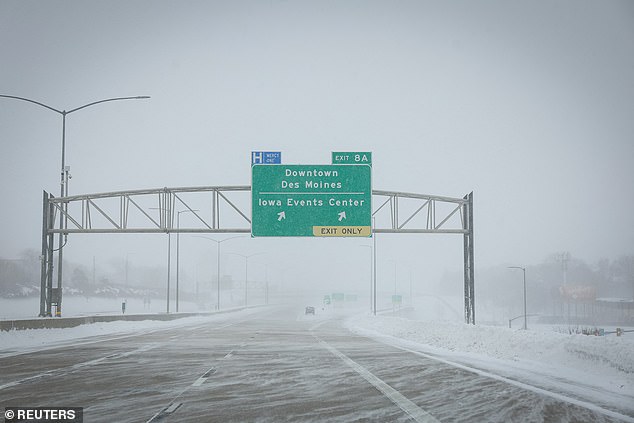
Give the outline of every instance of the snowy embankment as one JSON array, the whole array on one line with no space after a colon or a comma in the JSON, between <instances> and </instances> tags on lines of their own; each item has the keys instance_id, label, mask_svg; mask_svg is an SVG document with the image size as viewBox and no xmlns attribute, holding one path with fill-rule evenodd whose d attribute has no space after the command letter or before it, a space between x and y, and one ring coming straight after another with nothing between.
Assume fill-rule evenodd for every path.
<instances>
[{"instance_id":1,"label":"snowy embankment","mask_svg":"<svg viewBox=\"0 0 634 423\"><path fill-rule=\"evenodd\" d=\"M550 326L536 326L532 329L524 330L493 326L470 325L456 322L420 321L388 316L362 316L348 319L347 327L358 334L375 338L396 346L425 353L443 360L527 383L531 385L589 401L595 399L604 404L611 404L620 408L625 406L629 414L634 406L634 333L627 333L619 338L613 334L601 337L562 333Z\"/></svg>"},{"instance_id":2,"label":"snowy embankment","mask_svg":"<svg viewBox=\"0 0 634 423\"><path fill-rule=\"evenodd\" d=\"M122 304L125 300L127 314L157 313L166 312L165 300L154 299L150 302L145 301L141 298L86 297L70 296L64 296L62 317L75 317L118 314L122 314ZM0 298L0 320L25 319L37 318L39 311L39 297L29 297L27 298ZM207 303L204 308L198 304L187 301L180 301L179 312L194 312L211 310L211 306ZM175 307L172 303L172 312Z\"/></svg>"},{"instance_id":3,"label":"snowy embankment","mask_svg":"<svg viewBox=\"0 0 634 423\"><path fill-rule=\"evenodd\" d=\"M629 374L634 374L634 333L629 333L619 338L613 334L603 337L561 333L548 326L540 326L538 330L522 330L491 326L470 325L450 322L428 322L416 321L395 317L379 317L375 318L357 318L351 322L353 327L376 332L446 350L474 353L498 359L514 360L525 359L550 362L561 360L561 364L567 364L571 358L587 361L587 365L604 365Z\"/></svg>"}]
</instances>

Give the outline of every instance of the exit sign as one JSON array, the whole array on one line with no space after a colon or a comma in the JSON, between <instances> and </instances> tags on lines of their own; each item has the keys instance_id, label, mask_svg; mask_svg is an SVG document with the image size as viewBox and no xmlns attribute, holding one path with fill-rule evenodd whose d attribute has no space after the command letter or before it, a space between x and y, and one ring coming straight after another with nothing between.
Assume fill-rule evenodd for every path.
<instances>
[{"instance_id":1,"label":"exit sign","mask_svg":"<svg viewBox=\"0 0 634 423\"><path fill-rule=\"evenodd\" d=\"M360 165L358 164L372 165L372 152L332 152L332 164L353 164Z\"/></svg>"},{"instance_id":2,"label":"exit sign","mask_svg":"<svg viewBox=\"0 0 634 423\"><path fill-rule=\"evenodd\" d=\"M371 168L367 165L263 165L257 164L252 166L252 215L251 232L253 237L270 236L365 237L371 237L371 203L372 199L371 176Z\"/></svg>"}]
</instances>

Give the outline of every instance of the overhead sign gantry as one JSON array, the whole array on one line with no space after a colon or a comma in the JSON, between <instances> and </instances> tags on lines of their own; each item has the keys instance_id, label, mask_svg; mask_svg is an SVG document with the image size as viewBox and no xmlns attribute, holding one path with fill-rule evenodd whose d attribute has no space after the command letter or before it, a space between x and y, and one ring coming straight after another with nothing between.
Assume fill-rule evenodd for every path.
<instances>
[{"instance_id":1,"label":"overhead sign gantry","mask_svg":"<svg viewBox=\"0 0 634 423\"><path fill-rule=\"evenodd\" d=\"M252 154L253 186L218 186L162 188L56 197L43 192L42 252L40 316L51 316L52 305L61 305L61 290L53 290L53 235L113 233L250 233L262 236L366 236L379 233L410 234L418 233L461 234L464 238L464 285L465 323L475 323L473 193L457 198L393 191L373 190L371 182L371 153L332 153L332 165L281 165L281 152L261 152L265 154ZM179 209L190 211L193 217L180 225L176 223ZM65 223L62 228L55 228L55 220L58 215L62 216ZM266 206L254 207L260 199L270 201ZM251 217L246 205L251 198ZM211 209L200 205L211 203ZM291 225L282 228L283 222Z\"/></svg>"}]
</instances>

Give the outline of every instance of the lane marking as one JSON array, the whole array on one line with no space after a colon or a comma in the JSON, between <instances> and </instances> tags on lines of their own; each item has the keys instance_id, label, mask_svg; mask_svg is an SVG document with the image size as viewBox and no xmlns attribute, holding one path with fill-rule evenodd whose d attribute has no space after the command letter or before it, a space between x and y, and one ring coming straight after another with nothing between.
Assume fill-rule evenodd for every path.
<instances>
[{"instance_id":1,"label":"lane marking","mask_svg":"<svg viewBox=\"0 0 634 423\"><path fill-rule=\"evenodd\" d=\"M182 404L182 403L178 402L180 403L174 403L169 406L165 411L164 413L166 414L170 414L177 410Z\"/></svg>"},{"instance_id":2,"label":"lane marking","mask_svg":"<svg viewBox=\"0 0 634 423\"><path fill-rule=\"evenodd\" d=\"M208 370L191 385L191 386L196 387L202 385L207 379L211 375L216 373L216 369L217 368L213 367Z\"/></svg>"},{"instance_id":3,"label":"lane marking","mask_svg":"<svg viewBox=\"0 0 634 423\"><path fill-rule=\"evenodd\" d=\"M197 387L202 385L206 381L209 376L216 373L216 367L211 367L190 385L186 387L164 407L152 416L146 423L151 423L157 420L161 419L167 415L175 412L179 408L184 404L181 402L177 402L177 400L193 387Z\"/></svg>"},{"instance_id":4,"label":"lane marking","mask_svg":"<svg viewBox=\"0 0 634 423\"><path fill-rule=\"evenodd\" d=\"M168 406L163 408L150 419L145 423L149 423L154 421L161 419L166 416L175 412L184 403L178 402L179 403L173 402L168 405Z\"/></svg>"},{"instance_id":5,"label":"lane marking","mask_svg":"<svg viewBox=\"0 0 634 423\"><path fill-rule=\"evenodd\" d=\"M415 421L421 423L439 423L439 421L404 396L399 392L377 377L369 371L326 342L316 337L322 347L323 347L339 358L378 390L411 417Z\"/></svg>"},{"instance_id":6,"label":"lane marking","mask_svg":"<svg viewBox=\"0 0 634 423\"><path fill-rule=\"evenodd\" d=\"M217 369L215 367L211 367L201 376L190 385L186 387L171 400L169 404L151 417L146 423L151 423L164 417L169 409L175 404L177 400L189 391L193 387L199 387L204 384L208 377L216 373ZM250 317L248 318L237 321L230 322L224 325L212 328L213 330L222 329L254 320L256 318ZM230 350L221 360L228 359L233 356L234 350ZM174 412L183 403L178 403L179 405L174 408ZM206 325L201 325L200 328L206 328Z\"/></svg>"},{"instance_id":7,"label":"lane marking","mask_svg":"<svg viewBox=\"0 0 634 423\"><path fill-rule=\"evenodd\" d=\"M383 334L376 336L367 332L366 337L401 350L433 360L488 378L512 385L522 389L526 390L564 402L574 405L614 418L630 423L634 423L634 417L604 408L598 405L587 402L541 388L522 382L489 372L445 359L435 355L429 354L406 347L402 344L409 342L392 336Z\"/></svg>"},{"instance_id":8,"label":"lane marking","mask_svg":"<svg viewBox=\"0 0 634 423\"><path fill-rule=\"evenodd\" d=\"M195 387L197 387L202 385L206 380L205 378L200 377L190 386Z\"/></svg>"},{"instance_id":9,"label":"lane marking","mask_svg":"<svg viewBox=\"0 0 634 423\"><path fill-rule=\"evenodd\" d=\"M550 397L557 400L588 409L592 411L630 423L634 423L634 418L602 407L597 405L573 398L554 392L515 380L511 379L482 370L454 362L418 351L397 345L391 344L393 347L430 359L435 360L454 367L485 377L509 384L541 395Z\"/></svg>"}]
</instances>

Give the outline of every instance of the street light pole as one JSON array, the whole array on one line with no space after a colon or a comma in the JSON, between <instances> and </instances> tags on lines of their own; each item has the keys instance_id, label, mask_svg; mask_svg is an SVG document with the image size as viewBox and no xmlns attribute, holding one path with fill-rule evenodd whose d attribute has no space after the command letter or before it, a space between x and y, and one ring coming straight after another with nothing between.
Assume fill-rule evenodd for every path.
<instances>
[{"instance_id":1,"label":"street light pole","mask_svg":"<svg viewBox=\"0 0 634 423\"><path fill-rule=\"evenodd\" d=\"M167 284L166 305L166 313L169 314L170 310L170 284L171 262L171 235L168 231L167 236L168 234L168 252L167 275Z\"/></svg>"},{"instance_id":2,"label":"street light pole","mask_svg":"<svg viewBox=\"0 0 634 423\"><path fill-rule=\"evenodd\" d=\"M266 253L258 253L247 255L242 255L242 254L230 252L226 254L231 254L239 256L245 258L245 307L247 307L248 303L247 298L248 300L248 259L254 256L265 254Z\"/></svg>"},{"instance_id":3,"label":"street light pole","mask_svg":"<svg viewBox=\"0 0 634 423\"><path fill-rule=\"evenodd\" d=\"M169 314L170 310L170 285L171 263L171 232L167 231L166 232L168 236L167 261L167 282L166 305L166 313ZM159 207L151 207L150 210L157 210L163 213L161 219L165 219L166 229L168 224L167 221L167 217L170 212L167 208Z\"/></svg>"},{"instance_id":4,"label":"street light pole","mask_svg":"<svg viewBox=\"0 0 634 423\"><path fill-rule=\"evenodd\" d=\"M60 197L64 197L68 195L68 170L65 165L65 139L66 117L67 115L88 107L101 103L122 100L145 99L149 99L149 96L120 97L104 99L86 104L68 111L64 110L59 110L43 103L30 99L18 96L4 95L0 94L0 97L14 99L29 102L35 104L62 115L62 137L61 160L61 164ZM58 271L57 288L58 292L56 316L61 318L61 307L62 297L61 292L62 282L63 250L67 237L67 233L62 240L62 235L60 232L58 247ZM65 216L67 211L67 204L62 205L64 213L60 213L59 226L61 230L65 229L67 221Z\"/></svg>"},{"instance_id":5,"label":"street light pole","mask_svg":"<svg viewBox=\"0 0 634 423\"><path fill-rule=\"evenodd\" d=\"M369 248L371 249L370 254L371 261L370 266L370 311L372 314L373 294L372 296L373 278L373 268L372 270L373 262L373 254L372 247L367 245L360 245L360 247Z\"/></svg>"},{"instance_id":6,"label":"street light pole","mask_svg":"<svg viewBox=\"0 0 634 423\"><path fill-rule=\"evenodd\" d=\"M128 288L129 280L128 275L129 277L129 255L132 254L136 254L133 252L128 252L126 253L125 264L125 285L126 289Z\"/></svg>"},{"instance_id":7,"label":"street light pole","mask_svg":"<svg viewBox=\"0 0 634 423\"><path fill-rule=\"evenodd\" d=\"M377 290L377 272L376 268L377 264L376 254L376 238L377 234L375 231L373 234L373 268L374 266L373 272L374 294L373 292L374 304L374 316L376 316L376 312ZM372 222L373 220L373 229L377 228L376 227L376 218L373 217Z\"/></svg>"},{"instance_id":8,"label":"street light pole","mask_svg":"<svg viewBox=\"0 0 634 423\"><path fill-rule=\"evenodd\" d=\"M180 214L183 213L190 212L194 213L200 210L187 209L189 210L184 210L177 212L177 244L176 251L177 249L176 255L177 253L176 262L176 312L179 312L179 250L180 228Z\"/></svg>"},{"instance_id":9,"label":"street light pole","mask_svg":"<svg viewBox=\"0 0 634 423\"><path fill-rule=\"evenodd\" d=\"M521 269L523 272L523 286L524 308L524 325L523 329L527 331L527 312L526 291L526 279L525 275L527 270L523 267L517 266L510 266L507 268L514 269Z\"/></svg>"},{"instance_id":10,"label":"street light pole","mask_svg":"<svg viewBox=\"0 0 634 423\"><path fill-rule=\"evenodd\" d=\"M217 304L216 309L220 311L220 251L221 243L232 239L241 238L245 238L245 236L237 236L224 239L219 241L213 238L204 236L195 236L193 237L206 239L215 242L217 245Z\"/></svg>"}]
</instances>

